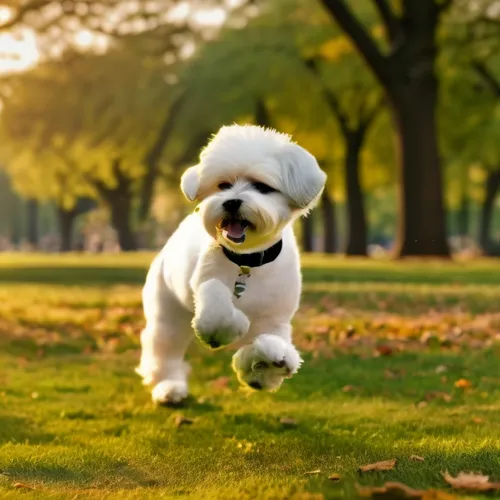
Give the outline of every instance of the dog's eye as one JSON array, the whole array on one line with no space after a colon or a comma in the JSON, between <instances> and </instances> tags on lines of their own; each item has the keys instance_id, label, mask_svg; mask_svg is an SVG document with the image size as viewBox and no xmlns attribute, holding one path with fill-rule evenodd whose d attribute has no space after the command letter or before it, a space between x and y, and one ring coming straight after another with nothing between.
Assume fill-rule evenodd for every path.
<instances>
[{"instance_id":1,"label":"dog's eye","mask_svg":"<svg viewBox=\"0 0 500 500\"><path fill-rule=\"evenodd\" d=\"M232 188L232 184L231 184L227 182L223 182L218 185L218 189L223 190L227 190Z\"/></svg>"},{"instance_id":2,"label":"dog's eye","mask_svg":"<svg viewBox=\"0 0 500 500\"><path fill-rule=\"evenodd\" d=\"M275 189L263 183L259 182L254 182L253 185L254 188L262 194L266 194L277 191Z\"/></svg>"}]
</instances>

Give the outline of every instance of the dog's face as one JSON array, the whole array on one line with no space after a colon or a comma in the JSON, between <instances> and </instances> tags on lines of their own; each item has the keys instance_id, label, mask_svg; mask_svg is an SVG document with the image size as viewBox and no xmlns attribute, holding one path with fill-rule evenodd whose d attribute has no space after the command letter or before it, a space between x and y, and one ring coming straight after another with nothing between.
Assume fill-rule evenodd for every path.
<instances>
[{"instance_id":1,"label":"dog's face","mask_svg":"<svg viewBox=\"0 0 500 500\"><path fill-rule=\"evenodd\" d=\"M266 248L278 240L285 226L314 206L323 190L326 178L313 156L296 144L291 143L288 136L254 126L234 126L223 127L201 154L199 164L187 170L181 179L181 188L188 199L201 201L198 206L206 231L220 243L234 251L241 252L258 251Z\"/></svg>"}]
</instances>

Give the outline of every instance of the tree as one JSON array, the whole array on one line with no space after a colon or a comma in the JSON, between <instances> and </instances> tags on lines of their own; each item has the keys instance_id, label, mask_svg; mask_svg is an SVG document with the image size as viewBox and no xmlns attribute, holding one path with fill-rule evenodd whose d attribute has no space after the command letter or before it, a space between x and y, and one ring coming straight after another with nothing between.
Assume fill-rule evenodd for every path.
<instances>
[{"instance_id":1,"label":"tree","mask_svg":"<svg viewBox=\"0 0 500 500\"><path fill-rule=\"evenodd\" d=\"M11 95L5 102L1 124L3 136L9 140L4 146L8 169L20 191L42 199L52 199L66 210L71 211L79 197L85 195L100 196L109 207L112 222L124 251L134 249L131 225L132 201L145 174L144 159L157 142L157 132L160 128L161 115L168 106L170 87L164 83L162 72L146 58L138 58L135 53L121 46L103 55L83 54L69 52L61 60L46 63L23 75L17 75L11 79Z\"/></svg>"},{"instance_id":2,"label":"tree","mask_svg":"<svg viewBox=\"0 0 500 500\"><path fill-rule=\"evenodd\" d=\"M344 142L344 175L345 179L348 223L347 222L348 233L346 249L346 256L367 256L367 220L360 176L360 155L370 126L381 108L382 100L376 94L368 79L360 80L359 75L363 75L363 71L351 73L356 81L349 82L349 88L342 88L335 91L323 83L316 59L309 59L305 63L319 79L325 101L336 119Z\"/></svg>"},{"instance_id":3,"label":"tree","mask_svg":"<svg viewBox=\"0 0 500 500\"><path fill-rule=\"evenodd\" d=\"M330 194L327 186L322 194L321 201L321 206L323 221L323 252L329 254L333 254L337 251L338 239L334 200Z\"/></svg>"},{"instance_id":4,"label":"tree","mask_svg":"<svg viewBox=\"0 0 500 500\"><path fill-rule=\"evenodd\" d=\"M480 167L484 172L484 185L482 195L477 201L481 202L478 238L483 251L489 255L498 253L499 249L492 240L491 229L495 201L500 188L500 149L498 145L498 135L500 131L500 70L500 58L498 54L500 34L500 13L490 7L489 1L480 0L473 4L461 0L457 0L447 19L442 42L443 48L443 102L445 155L449 163L448 168L452 183L460 185L461 205L458 215L461 234L467 233L468 223L468 202L470 195L470 173Z\"/></svg>"},{"instance_id":5,"label":"tree","mask_svg":"<svg viewBox=\"0 0 500 500\"><path fill-rule=\"evenodd\" d=\"M442 12L449 6L451 0L403 0L399 13L390 0L373 0L372 4L380 16L384 27L388 49L385 54L366 27L344 0L322 0L322 4L350 39L383 88L393 111L399 144L401 182L400 187L401 216L396 254L400 256L422 255L448 257L449 251L446 236L441 173L437 140L436 110L438 94L438 80L435 67L438 50L436 36Z\"/></svg>"}]
</instances>

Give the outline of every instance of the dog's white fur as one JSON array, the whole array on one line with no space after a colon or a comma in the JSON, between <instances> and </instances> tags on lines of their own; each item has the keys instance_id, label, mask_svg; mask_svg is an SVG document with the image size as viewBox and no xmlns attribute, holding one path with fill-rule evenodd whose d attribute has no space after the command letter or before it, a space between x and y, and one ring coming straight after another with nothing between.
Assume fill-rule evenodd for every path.
<instances>
[{"instance_id":1,"label":"dog's white fur","mask_svg":"<svg viewBox=\"0 0 500 500\"><path fill-rule=\"evenodd\" d=\"M230 344L239 348L233 357L233 367L241 383L271 391L279 388L284 378L296 373L303 361L292 343L291 320L299 304L301 285L299 254L291 224L315 205L324 187L326 177L311 154L291 141L289 136L255 126L232 125L221 129L202 152L199 164L187 170L181 180L181 188L188 200L200 202L197 209L182 222L151 265L143 291L143 304L147 324L141 335L142 353L138 371L145 385L152 386L153 401L160 403L178 403L188 395L189 366L183 359L194 332L205 343L216 343L222 347ZM252 268L246 291L238 300L233 295L233 288L240 268L229 260L220 249L221 244L238 253L248 253L265 250L281 239L284 247L277 259L260 267ZM225 237L220 225L226 213L222 205L225 201L236 198L243 201L238 214L252 224L243 243L236 244ZM265 183L277 191L264 194L255 189L254 182ZM231 187L222 191L217 187L222 183L230 183Z\"/></svg>"}]
</instances>

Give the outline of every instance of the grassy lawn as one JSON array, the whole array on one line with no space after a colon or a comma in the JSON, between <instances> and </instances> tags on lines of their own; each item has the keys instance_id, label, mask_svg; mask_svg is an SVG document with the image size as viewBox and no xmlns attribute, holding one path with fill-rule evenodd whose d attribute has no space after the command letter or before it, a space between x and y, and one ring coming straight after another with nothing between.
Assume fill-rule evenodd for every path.
<instances>
[{"instance_id":1,"label":"grassy lawn","mask_svg":"<svg viewBox=\"0 0 500 500\"><path fill-rule=\"evenodd\" d=\"M191 348L193 398L182 408L155 408L133 370L138 360L138 334L143 324L139 293L152 254L97 256L33 256L0 254L0 498L81 499L87 498L300 499L356 498L356 484L369 486L397 480L415 488L437 489L455 496L440 472L478 471L500 482L500 275L498 262L484 260L470 263L415 262L406 264L305 257L303 305L296 319L296 340L306 359L305 367L276 394L251 393L239 388L230 366L230 352L211 353L195 343ZM398 459L392 471L359 473L359 466L387 459ZM193 421L179 426L180 415ZM340 475L339 482L327 479L333 473ZM288 426L279 421L284 417L294 420ZM424 462L410 459L413 454L425 458ZM477 494L466 498L485 498Z\"/></svg>"}]
</instances>

